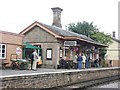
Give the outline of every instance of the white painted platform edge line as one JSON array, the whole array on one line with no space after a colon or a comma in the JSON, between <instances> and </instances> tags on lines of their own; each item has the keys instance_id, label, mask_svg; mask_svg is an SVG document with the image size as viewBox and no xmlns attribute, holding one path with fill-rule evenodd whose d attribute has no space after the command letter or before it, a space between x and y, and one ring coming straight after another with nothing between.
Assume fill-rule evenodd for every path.
<instances>
[{"instance_id":1,"label":"white painted platform edge line","mask_svg":"<svg viewBox=\"0 0 120 90\"><path fill-rule=\"evenodd\" d=\"M115 67L113 68L99 68L87 69L83 69L71 70L65 71L61 71L47 72L35 73L23 74L9 75L4 76L0 76L0 78L14 77L25 76L38 75L50 74L54 74L65 73L76 72L80 71L78 72L83 71L93 71L100 70L113 69L120 68L120 67ZM64 70L64 69L63 68L63 70Z\"/></svg>"}]
</instances>

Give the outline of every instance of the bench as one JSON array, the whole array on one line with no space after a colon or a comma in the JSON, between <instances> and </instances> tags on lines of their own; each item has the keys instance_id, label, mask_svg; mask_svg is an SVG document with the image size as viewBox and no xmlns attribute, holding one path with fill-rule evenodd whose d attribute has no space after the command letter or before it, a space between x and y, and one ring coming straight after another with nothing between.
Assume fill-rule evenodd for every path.
<instances>
[{"instance_id":1,"label":"bench","mask_svg":"<svg viewBox=\"0 0 120 90\"><path fill-rule=\"evenodd\" d=\"M59 65L58 68L65 69L72 69L74 64L73 65L73 60L66 60L62 59L59 61Z\"/></svg>"}]
</instances>

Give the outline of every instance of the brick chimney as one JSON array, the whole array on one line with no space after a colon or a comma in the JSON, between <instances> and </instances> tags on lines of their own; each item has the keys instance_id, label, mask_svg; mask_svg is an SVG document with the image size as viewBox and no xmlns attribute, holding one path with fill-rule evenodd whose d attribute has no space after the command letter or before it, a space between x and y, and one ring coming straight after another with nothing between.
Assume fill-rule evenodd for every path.
<instances>
[{"instance_id":1,"label":"brick chimney","mask_svg":"<svg viewBox=\"0 0 120 90\"><path fill-rule=\"evenodd\" d=\"M115 38L116 36L115 35L115 31L113 31L113 36L111 37Z\"/></svg>"},{"instance_id":2,"label":"brick chimney","mask_svg":"<svg viewBox=\"0 0 120 90\"><path fill-rule=\"evenodd\" d=\"M62 28L61 21L61 12L64 10L58 7L53 7L55 8L51 8L53 12L53 21L52 25L58 27Z\"/></svg>"}]
</instances>

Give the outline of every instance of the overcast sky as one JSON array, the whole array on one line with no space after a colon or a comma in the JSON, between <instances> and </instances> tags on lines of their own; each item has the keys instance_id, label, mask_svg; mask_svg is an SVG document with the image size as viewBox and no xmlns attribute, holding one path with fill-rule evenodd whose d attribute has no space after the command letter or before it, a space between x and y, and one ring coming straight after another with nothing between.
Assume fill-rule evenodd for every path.
<instances>
[{"instance_id":1,"label":"overcast sky","mask_svg":"<svg viewBox=\"0 0 120 90\"><path fill-rule=\"evenodd\" d=\"M0 30L18 33L20 32L35 21L37 21L50 25L52 25L53 18L53 14L51 8L54 7L59 7L63 9L62 13L61 14L61 21L63 29L65 29L65 25L66 25L73 22L80 22L82 21L93 22L94 25L97 25L98 28L100 28L100 31L105 31L103 32L112 34L112 31L116 31L116 33L117 35L118 33L118 1L120 0L0 0Z\"/></svg>"}]
</instances>

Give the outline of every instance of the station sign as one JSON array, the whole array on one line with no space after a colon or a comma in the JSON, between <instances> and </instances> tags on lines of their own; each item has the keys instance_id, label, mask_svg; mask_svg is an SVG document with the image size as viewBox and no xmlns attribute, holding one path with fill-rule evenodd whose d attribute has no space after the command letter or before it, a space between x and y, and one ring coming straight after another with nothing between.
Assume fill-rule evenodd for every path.
<instances>
[{"instance_id":1,"label":"station sign","mask_svg":"<svg viewBox=\"0 0 120 90\"><path fill-rule=\"evenodd\" d=\"M64 41L64 46L77 46L77 41Z\"/></svg>"}]
</instances>

